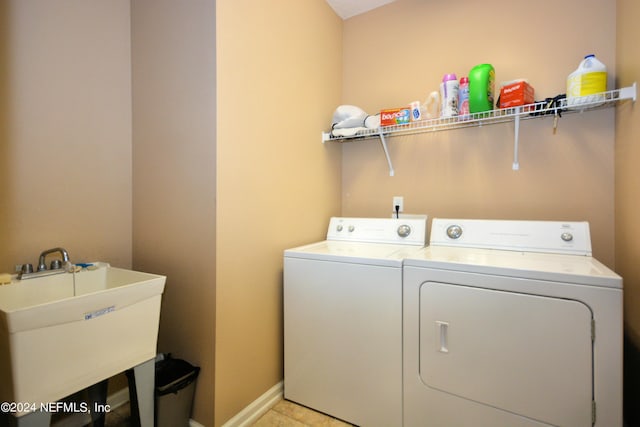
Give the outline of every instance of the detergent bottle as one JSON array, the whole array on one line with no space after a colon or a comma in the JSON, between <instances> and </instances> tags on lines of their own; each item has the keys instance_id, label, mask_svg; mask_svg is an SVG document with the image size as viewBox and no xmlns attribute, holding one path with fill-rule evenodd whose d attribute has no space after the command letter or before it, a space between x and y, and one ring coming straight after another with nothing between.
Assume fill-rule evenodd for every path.
<instances>
[{"instance_id":1,"label":"detergent bottle","mask_svg":"<svg viewBox=\"0 0 640 427\"><path fill-rule=\"evenodd\" d=\"M601 93L606 91L607 87L607 70L605 65L596 58L592 53L584 57L577 69L568 76L567 81L567 105L571 106L581 104L592 103L601 101L605 98Z\"/></svg>"},{"instance_id":2,"label":"detergent bottle","mask_svg":"<svg viewBox=\"0 0 640 427\"><path fill-rule=\"evenodd\" d=\"M495 89L495 72L494 67L490 64L481 64L473 67L469 73L469 109L470 113L477 113L492 110L493 108Z\"/></svg>"}]
</instances>

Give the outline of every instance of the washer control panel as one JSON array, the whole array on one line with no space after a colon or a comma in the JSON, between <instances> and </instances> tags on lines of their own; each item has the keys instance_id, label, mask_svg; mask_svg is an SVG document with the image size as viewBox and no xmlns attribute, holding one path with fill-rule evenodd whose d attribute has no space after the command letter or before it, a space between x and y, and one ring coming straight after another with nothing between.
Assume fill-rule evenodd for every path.
<instances>
[{"instance_id":1,"label":"washer control panel","mask_svg":"<svg viewBox=\"0 0 640 427\"><path fill-rule=\"evenodd\" d=\"M335 240L359 242L402 244L424 246L426 243L427 215L418 218L414 217L408 218L363 218L331 217L327 235L327 240Z\"/></svg>"},{"instance_id":2,"label":"washer control panel","mask_svg":"<svg viewBox=\"0 0 640 427\"><path fill-rule=\"evenodd\" d=\"M485 220L451 219L434 218L432 222L430 245L435 246L451 246L535 252L558 253L592 256L589 226L588 222L530 221L504 220Z\"/></svg>"}]
</instances>

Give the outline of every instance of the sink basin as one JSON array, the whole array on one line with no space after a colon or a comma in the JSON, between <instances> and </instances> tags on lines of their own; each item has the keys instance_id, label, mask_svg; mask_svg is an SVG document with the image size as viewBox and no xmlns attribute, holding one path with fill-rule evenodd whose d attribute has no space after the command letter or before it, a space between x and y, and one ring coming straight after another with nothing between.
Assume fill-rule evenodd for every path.
<instances>
[{"instance_id":1,"label":"sink basin","mask_svg":"<svg viewBox=\"0 0 640 427\"><path fill-rule=\"evenodd\" d=\"M13 279L11 284L0 286L0 386L0 402L25 402L38 405L53 402L155 357L162 292L165 284L165 276L111 267L108 263L95 263L92 267L73 273L65 273L22 280Z\"/></svg>"}]
</instances>

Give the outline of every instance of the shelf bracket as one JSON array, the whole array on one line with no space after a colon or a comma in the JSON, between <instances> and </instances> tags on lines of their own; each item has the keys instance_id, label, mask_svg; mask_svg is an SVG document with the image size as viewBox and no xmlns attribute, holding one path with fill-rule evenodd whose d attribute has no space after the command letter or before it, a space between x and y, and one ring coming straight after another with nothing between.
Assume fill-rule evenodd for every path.
<instances>
[{"instance_id":1,"label":"shelf bracket","mask_svg":"<svg viewBox=\"0 0 640 427\"><path fill-rule=\"evenodd\" d=\"M382 146L385 154L389 169L389 176L394 176L395 174L390 156L388 150L387 146L386 139L382 130L382 127L378 127L378 131L381 143Z\"/></svg>"},{"instance_id":2,"label":"shelf bracket","mask_svg":"<svg viewBox=\"0 0 640 427\"><path fill-rule=\"evenodd\" d=\"M630 99L635 103L637 95L637 85L635 81L632 86L623 88L622 87L619 91L619 98L623 100L626 99Z\"/></svg>"},{"instance_id":3,"label":"shelf bracket","mask_svg":"<svg viewBox=\"0 0 640 427\"><path fill-rule=\"evenodd\" d=\"M519 170L519 162L518 158L519 144L520 117L521 108L520 106L516 108L516 112L514 122L515 126L514 135L514 157L513 161L512 168L515 171Z\"/></svg>"}]
</instances>

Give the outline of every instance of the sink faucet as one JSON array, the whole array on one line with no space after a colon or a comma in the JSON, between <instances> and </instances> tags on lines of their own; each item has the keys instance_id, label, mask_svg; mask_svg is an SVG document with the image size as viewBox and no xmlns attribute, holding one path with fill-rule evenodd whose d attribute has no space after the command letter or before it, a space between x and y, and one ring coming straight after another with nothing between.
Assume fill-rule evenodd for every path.
<instances>
[{"instance_id":1,"label":"sink faucet","mask_svg":"<svg viewBox=\"0 0 640 427\"><path fill-rule=\"evenodd\" d=\"M45 262L46 256L52 253L59 252L62 256L64 264L69 261L68 253L65 249L58 247L59 248L54 248L46 250L41 253L39 257L39 261L37 271L43 271L47 269ZM63 266L57 267L59 268Z\"/></svg>"}]
</instances>

